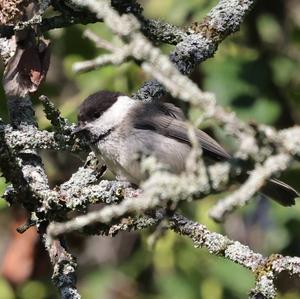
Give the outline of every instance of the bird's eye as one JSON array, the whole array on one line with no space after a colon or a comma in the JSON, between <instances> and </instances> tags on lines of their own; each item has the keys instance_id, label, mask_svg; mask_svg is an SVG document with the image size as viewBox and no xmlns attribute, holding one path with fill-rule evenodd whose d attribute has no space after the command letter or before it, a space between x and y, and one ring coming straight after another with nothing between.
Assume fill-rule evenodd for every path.
<instances>
[{"instance_id":1,"label":"bird's eye","mask_svg":"<svg viewBox=\"0 0 300 299\"><path fill-rule=\"evenodd\" d=\"M93 116L95 117L93 118L99 118L100 116L100 112L94 112Z\"/></svg>"}]
</instances>

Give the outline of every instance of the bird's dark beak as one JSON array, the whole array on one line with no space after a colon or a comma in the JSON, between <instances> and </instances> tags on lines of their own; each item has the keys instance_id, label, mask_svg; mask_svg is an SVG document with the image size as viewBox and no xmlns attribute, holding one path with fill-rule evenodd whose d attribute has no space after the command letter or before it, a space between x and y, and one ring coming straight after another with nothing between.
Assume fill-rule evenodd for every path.
<instances>
[{"instance_id":1,"label":"bird's dark beak","mask_svg":"<svg viewBox=\"0 0 300 299\"><path fill-rule=\"evenodd\" d=\"M87 128L85 124L83 123L78 123L77 125L72 132L71 135L77 135L77 134L86 130L87 130Z\"/></svg>"}]
</instances>

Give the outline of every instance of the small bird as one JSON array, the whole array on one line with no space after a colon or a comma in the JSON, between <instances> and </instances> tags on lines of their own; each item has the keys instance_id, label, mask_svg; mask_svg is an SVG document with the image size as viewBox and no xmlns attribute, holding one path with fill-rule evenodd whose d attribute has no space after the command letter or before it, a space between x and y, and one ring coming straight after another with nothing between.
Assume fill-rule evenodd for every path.
<instances>
[{"instance_id":1,"label":"small bird","mask_svg":"<svg viewBox=\"0 0 300 299\"><path fill-rule=\"evenodd\" d=\"M78 122L73 134L82 133L88 141L97 158L105 163L118 180L124 180L136 185L147 178L147 174L142 172L139 157L144 156L154 156L157 161L166 165L172 173L178 174L185 170L185 160L192 148L185 117L181 109L170 103L150 102L138 101L116 92L100 91L89 96L84 100L79 109ZM271 179L263 188L263 192L284 206L289 206L295 204L295 199L298 195L297 191L288 185L276 179ZM199 129L195 129L195 134L203 153L203 157L210 160L219 161L231 160L231 156L227 153L223 147L207 134Z\"/></svg>"}]
</instances>

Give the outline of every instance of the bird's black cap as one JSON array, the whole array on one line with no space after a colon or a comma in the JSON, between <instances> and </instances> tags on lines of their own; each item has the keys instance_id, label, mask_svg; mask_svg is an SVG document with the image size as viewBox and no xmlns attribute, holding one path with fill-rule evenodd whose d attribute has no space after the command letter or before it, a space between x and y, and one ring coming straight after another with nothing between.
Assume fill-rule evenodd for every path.
<instances>
[{"instance_id":1,"label":"bird's black cap","mask_svg":"<svg viewBox=\"0 0 300 299\"><path fill-rule=\"evenodd\" d=\"M123 95L120 93L108 91L99 91L87 97L83 102L79 108L78 121L80 123L93 121L94 120L98 118L114 104L117 100L119 96Z\"/></svg>"}]
</instances>

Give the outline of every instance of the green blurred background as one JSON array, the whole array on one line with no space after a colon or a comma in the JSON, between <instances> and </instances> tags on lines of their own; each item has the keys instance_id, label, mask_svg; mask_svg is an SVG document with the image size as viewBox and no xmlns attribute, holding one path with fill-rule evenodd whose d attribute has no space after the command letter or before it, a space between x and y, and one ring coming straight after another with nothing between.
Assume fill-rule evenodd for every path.
<instances>
[{"instance_id":1,"label":"green blurred background","mask_svg":"<svg viewBox=\"0 0 300 299\"><path fill-rule=\"evenodd\" d=\"M83 298L88 299L108 298L187 299L231 299L246 298L254 282L253 275L248 271L224 259L210 255L205 249L194 248L192 242L171 232L167 232L158 242L154 248L149 248L148 241L151 230L136 234L123 233L115 238L96 237L85 237L75 234L69 237L68 242L78 260L78 286ZM190 76L203 90L215 92L219 104L230 107L244 120L269 124L281 129L300 123L300 0L274 0L270 1L258 1L242 26L241 31L226 39L220 46L214 58L207 60ZM34 98L35 108L40 128L52 130L38 101L38 95L45 94L52 99L65 117L72 121L76 121L76 109L83 99L91 93L103 89L118 91L130 94L138 89L148 77L132 61L119 66L107 66L95 71L79 75L72 72L72 63L93 58L105 52L81 36L85 28L89 28L104 38L116 44L121 44L102 23L85 26L73 26L69 28L53 30L47 35L52 42L52 58L47 80ZM200 202L189 203L180 207L187 216L208 226L211 230L223 233L266 255L277 253L300 256L300 203L291 208L283 208L272 202L258 198L249 205L230 216L222 226L209 219L208 212L216 201L217 197L210 197ZM35 299L58 298L57 290L50 284L51 269L48 258L33 228L21 236L15 233L15 228L26 220L26 213L19 207L9 208L1 198L0 203L0 264L2 276L0 280L0 299ZM141 2L145 9L145 15L152 18L160 18L180 26L187 26L193 21L200 21L217 1L193 0L147 0ZM82 163L84 156L77 157L69 153L41 152L52 187L68 178ZM277 282L280 299L300 299L300 282L295 278L282 275ZM284 176L284 180L300 190L299 165L295 164ZM221 143L230 148L230 142L218 130L214 130ZM192 120L199 116L197 111L185 105L183 107ZM7 120L6 103L2 100L0 104L1 117ZM0 178L0 195L4 191L6 184L4 179ZM162 45L162 50L168 54L172 46ZM3 100L3 90L0 91Z\"/></svg>"}]
</instances>

